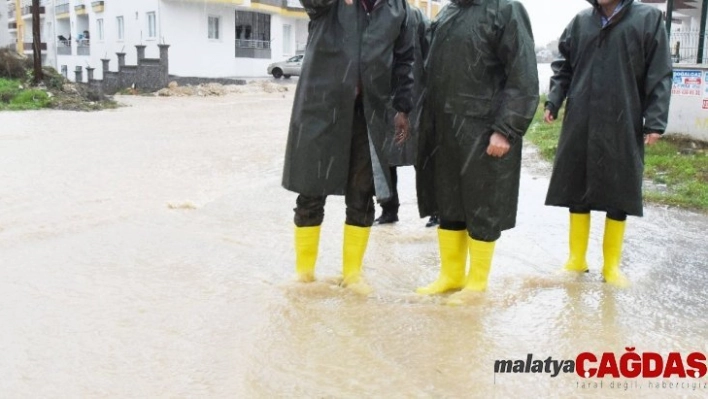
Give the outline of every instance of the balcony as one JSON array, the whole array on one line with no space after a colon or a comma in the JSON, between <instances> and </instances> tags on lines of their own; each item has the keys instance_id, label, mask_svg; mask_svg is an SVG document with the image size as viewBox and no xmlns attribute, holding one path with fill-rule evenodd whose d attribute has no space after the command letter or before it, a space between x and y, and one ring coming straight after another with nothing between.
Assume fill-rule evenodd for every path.
<instances>
[{"instance_id":1,"label":"balcony","mask_svg":"<svg viewBox=\"0 0 708 399\"><path fill-rule=\"evenodd\" d=\"M74 7L76 15L83 15L87 14L86 4L79 4Z\"/></svg>"},{"instance_id":2,"label":"balcony","mask_svg":"<svg viewBox=\"0 0 708 399\"><path fill-rule=\"evenodd\" d=\"M23 49L25 53L34 51L33 50L33 43L31 42L24 42L23 45ZM41 42L40 45L40 50L43 52L47 50L47 43L45 42Z\"/></svg>"},{"instance_id":3,"label":"balcony","mask_svg":"<svg viewBox=\"0 0 708 399\"><path fill-rule=\"evenodd\" d=\"M92 7L93 12L98 13L103 12L104 10L104 1L92 1L91 5Z\"/></svg>"},{"instance_id":4,"label":"balcony","mask_svg":"<svg viewBox=\"0 0 708 399\"><path fill-rule=\"evenodd\" d=\"M33 12L33 7L31 6L26 6L21 9L23 19L24 18L28 18L32 16ZM46 11L45 7L41 6L39 8L39 12L40 16L44 15Z\"/></svg>"},{"instance_id":5,"label":"balcony","mask_svg":"<svg viewBox=\"0 0 708 399\"><path fill-rule=\"evenodd\" d=\"M63 3L65 4L60 4L55 6L55 14L57 19L62 19L69 18L70 16L70 5L67 3Z\"/></svg>"}]
</instances>

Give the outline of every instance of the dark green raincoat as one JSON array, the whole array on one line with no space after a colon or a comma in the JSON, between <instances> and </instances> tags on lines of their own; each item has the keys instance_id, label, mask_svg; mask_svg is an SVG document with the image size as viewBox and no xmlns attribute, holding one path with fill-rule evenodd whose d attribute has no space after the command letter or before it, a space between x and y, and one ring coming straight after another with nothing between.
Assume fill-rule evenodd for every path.
<instances>
[{"instance_id":1,"label":"dark green raincoat","mask_svg":"<svg viewBox=\"0 0 708 399\"><path fill-rule=\"evenodd\" d=\"M419 210L422 217L430 215L438 208L441 220L466 221L471 234L481 239L495 240L502 231L515 226L521 165L522 138L531 122L538 103L538 74L531 25L524 7L518 1L504 0L469 0L449 3L431 25L432 40L426 70L428 88L418 164L418 186ZM506 136L513 146L503 158L495 158L485 154L493 131Z\"/></svg>"},{"instance_id":2,"label":"dark green raincoat","mask_svg":"<svg viewBox=\"0 0 708 399\"><path fill-rule=\"evenodd\" d=\"M396 111L408 113L412 108L412 66L414 57L412 32L407 29L407 4L405 0L378 0L370 14L365 11L360 1L355 0L353 5L347 5L344 0L300 0L310 17L309 34L302 73L296 90L287 143L282 184L287 189L307 196L344 195L346 191L351 149L352 129L357 85L361 91L368 132L376 195L381 201L391 196L389 167L383 144L389 129L389 103L394 92L393 106ZM398 87L392 88L392 82L396 82Z\"/></svg>"},{"instance_id":3,"label":"dark green raincoat","mask_svg":"<svg viewBox=\"0 0 708 399\"><path fill-rule=\"evenodd\" d=\"M663 133L667 125L672 79L672 68L668 40L661 11L651 6L629 1L604 29L601 24L601 16L596 1L589 1L594 7L577 14L563 33L558 46L563 58L552 63L554 74L546 107L556 114L567 96L566 111L547 198L545 204L566 207L583 205L595 210L618 209L630 215L642 216L642 181L644 162L644 134L650 132Z\"/></svg>"},{"instance_id":4,"label":"dark green raincoat","mask_svg":"<svg viewBox=\"0 0 708 399\"><path fill-rule=\"evenodd\" d=\"M403 145L399 145L394 142L394 131L393 118L390 122L390 126L387 138L385 142L385 147L388 157L389 165L394 166L407 166L414 165L416 160L419 129L420 123L420 112L422 108L425 88L424 75L424 64L429 48L429 43L428 30L430 22L426 16L416 7L409 5L409 17L408 28L414 31L414 44L415 48L414 53L413 76L414 80L413 99L414 106L409 115L410 127L410 138ZM395 114L395 110L389 113L392 118Z\"/></svg>"}]
</instances>

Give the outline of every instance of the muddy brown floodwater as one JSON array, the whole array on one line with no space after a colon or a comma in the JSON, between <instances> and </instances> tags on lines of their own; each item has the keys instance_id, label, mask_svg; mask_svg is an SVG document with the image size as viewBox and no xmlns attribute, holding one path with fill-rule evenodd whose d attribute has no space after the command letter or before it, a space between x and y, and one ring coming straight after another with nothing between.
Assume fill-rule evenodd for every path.
<instances>
[{"instance_id":1,"label":"muddy brown floodwater","mask_svg":"<svg viewBox=\"0 0 708 399\"><path fill-rule=\"evenodd\" d=\"M504 233L497 246L488 292L466 307L445 307L443 297L419 297L413 290L435 278L438 266L437 235L416 214L413 168L401 168L399 188L402 202L399 224L374 227L363 267L374 292L365 298L338 287L335 281L340 272L344 199L335 196L328 200L315 283L304 285L293 283L294 261L292 211L296 195L279 187L292 93L250 93L204 98L119 97L129 107L93 113L46 112L0 112L0 396L10 398L175 398L337 398L366 397L399 398L582 397L700 397L708 395L707 378L683 380L695 384L674 389L649 387L650 383L682 380L604 379L602 388L574 374L494 374L494 360L535 358L574 359L582 352L623 354L629 345L640 352L708 352L706 216L649 206L645 218L629 218L623 265L633 287L620 292L603 284L600 279L602 215L593 213L589 259L591 272L580 277L558 274L567 252L567 212L543 206L549 168L526 149L517 228Z\"/></svg>"}]
</instances>

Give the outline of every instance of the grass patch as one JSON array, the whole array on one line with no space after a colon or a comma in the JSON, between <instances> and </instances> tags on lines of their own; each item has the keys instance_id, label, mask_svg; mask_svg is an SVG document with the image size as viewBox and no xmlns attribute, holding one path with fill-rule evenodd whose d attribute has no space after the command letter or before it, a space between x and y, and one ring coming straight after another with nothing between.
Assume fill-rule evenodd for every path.
<instances>
[{"instance_id":1,"label":"grass patch","mask_svg":"<svg viewBox=\"0 0 708 399\"><path fill-rule=\"evenodd\" d=\"M708 143L702 143L682 137L667 136L654 145L645 147L645 179L644 198L651 202L676 206L704 212L708 212ZM552 162L556 152L558 140L562 124L562 111L557 122L553 124L544 124L543 119L543 105L546 100L542 98L527 137L539 150L542 157L547 160Z\"/></svg>"},{"instance_id":2,"label":"grass patch","mask_svg":"<svg viewBox=\"0 0 708 399\"><path fill-rule=\"evenodd\" d=\"M33 110L51 107L51 100L46 92L42 90L32 89L25 89L21 81L17 80L0 78L0 110Z\"/></svg>"}]
</instances>

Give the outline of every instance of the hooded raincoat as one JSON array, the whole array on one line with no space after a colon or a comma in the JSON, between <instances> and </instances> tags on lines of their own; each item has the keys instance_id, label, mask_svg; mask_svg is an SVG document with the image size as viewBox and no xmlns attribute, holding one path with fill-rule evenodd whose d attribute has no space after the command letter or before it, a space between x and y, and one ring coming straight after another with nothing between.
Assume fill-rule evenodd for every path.
<instances>
[{"instance_id":1,"label":"hooded raincoat","mask_svg":"<svg viewBox=\"0 0 708 399\"><path fill-rule=\"evenodd\" d=\"M546 106L555 116L566 98L566 111L546 201L547 205L570 207L581 206L600 211L611 209L619 210L629 215L642 216L642 181L644 162L644 133L664 133L667 123L672 81L672 68L669 45L661 11L653 7L630 1L603 27L601 11L595 0L588 0L594 7L578 14L564 31L559 42L559 48L562 58L552 63L554 73Z\"/></svg>"},{"instance_id":2,"label":"hooded raincoat","mask_svg":"<svg viewBox=\"0 0 708 399\"><path fill-rule=\"evenodd\" d=\"M389 126L389 103L394 92L393 110L408 113L413 107L412 101L414 45L411 31L407 29L407 4L405 0L377 0L371 12L367 12L360 0L355 0L353 5L347 5L344 0L300 0L310 17L309 34L302 72L296 91L287 142L282 183L286 189L308 196L342 195L346 193L352 141L352 129L357 91L361 96L366 120L376 196L382 200L391 196L388 160L383 149Z\"/></svg>"},{"instance_id":3,"label":"hooded raincoat","mask_svg":"<svg viewBox=\"0 0 708 399\"><path fill-rule=\"evenodd\" d=\"M520 2L509 0L459 0L446 6L431 26L431 46L426 69L428 87L418 163L418 198L421 217L430 215L438 208L441 220L467 222L467 228L473 238L486 241L496 240L502 231L515 226L517 209L522 147L522 138L531 122L538 103L538 76L533 37L529 17ZM490 157L486 152L490 137L496 131L509 138L511 149L501 158Z\"/></svg>"}]
</instances>

